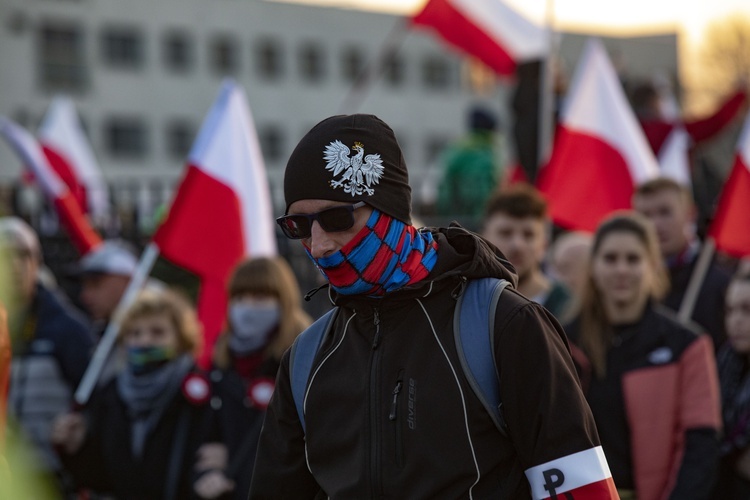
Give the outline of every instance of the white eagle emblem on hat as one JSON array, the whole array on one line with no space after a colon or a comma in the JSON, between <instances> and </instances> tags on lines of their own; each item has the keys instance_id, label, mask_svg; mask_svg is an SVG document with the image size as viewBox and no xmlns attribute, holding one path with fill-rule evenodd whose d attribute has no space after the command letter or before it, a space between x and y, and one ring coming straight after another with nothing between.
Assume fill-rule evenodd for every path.
<instances>
[{"instance_id":1,"label":"white eagle emblem on hat","mask_svg":"<svg viewBox=\"0 0 750 500\"><path fill-rule=\"evenodd\" d=\"M342 179L329 181L332 188L343 187L345 193L350 193L353 197L364 194L373 195L375 190L371 187L379 183L384 171L383 163L379 154L370 154L364 157L364 147L362 143L355 142L353 148L357 153L350 158L350 149L338 139L325 146L324 157L327 163L326 170L333 172L334 178L340 174Z\"/></svg>"}]
</instances>

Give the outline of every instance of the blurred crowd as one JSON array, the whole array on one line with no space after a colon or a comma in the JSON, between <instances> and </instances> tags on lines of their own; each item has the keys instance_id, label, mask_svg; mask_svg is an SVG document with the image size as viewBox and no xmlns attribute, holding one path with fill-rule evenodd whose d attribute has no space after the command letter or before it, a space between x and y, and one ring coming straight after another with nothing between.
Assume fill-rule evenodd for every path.
<instances>
[{"instance_id":1,"label":"blurred crowd","mask_svg":"<svg viewBox=\"0 0 750 500\"><path fill-rule=\"evenodd\" d=\"M37 233L20 218L0 217L0 396L0 438L7 459L0 462L0 498L121 498L126 499L247 498L260 432L282 354L313 320L302 308L299 281L285 257L249 259L238 264L229 281L224 331L214 346L211 366L205 370L195 363L203 338L193 305L184 292L152 279L124 311L117 309L140 259L135 249L123 241L109 240L71 266L66 278L77 280L79 296L67 298L45 266ZM665 483L677 484L670 498L750 499L750 262L713 255L691 309L678 317L703 247L696 230L698 214L689 188L664 177L639 185L633 199L633 210L611 215L593 234L565 231L550 224L545 198L530 184L513 182L496 164L492 135L499 127L494 117L479 109L470 113L470 136L446 153L446 172L440 192L439 210L472 220L482 219L476 231L501 251L518 275L518 292L546 307L565 328L582 387L592 411L615 483L623 495L637 490L644 499ZM75 405L73 396L105 331L113 321L120 327L116 343L88 401Z\"/></svg>"}]
</instances>

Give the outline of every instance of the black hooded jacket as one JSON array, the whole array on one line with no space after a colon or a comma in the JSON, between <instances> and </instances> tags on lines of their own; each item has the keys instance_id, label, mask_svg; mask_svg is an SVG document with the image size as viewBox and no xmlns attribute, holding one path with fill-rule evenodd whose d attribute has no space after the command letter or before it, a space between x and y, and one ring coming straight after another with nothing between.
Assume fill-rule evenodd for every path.
<instances>
[{"instance_id":1,"label":"black hooded jacket","mask_svg":"<svg viewBox=\"0 0 750 500\"><path fill-rule=\"evenodd\" d=\"M289 353L285 353L261 436L250 495L251 499L305 499L321 495L336 499L395 498L532 498L528 475L541 478L539 466L581 451L596 449L599 443L592 416L582 394L563 331L549 312L508 287L501 297L495 323L496 353L504 416L510 437L502 436L467 381L457 356L452 326L455 305L468 280L491 276L517 282L514 270L498 251L475 234L458 227L432 230L438 242L438 261L427 279L378 299L331 294L340 309L331 332L323 341L311 371L305 405L306 434L301 427L291 393L289 375ZM537 478L534 497L551 496Z\"/></svg>"}]
</instances>

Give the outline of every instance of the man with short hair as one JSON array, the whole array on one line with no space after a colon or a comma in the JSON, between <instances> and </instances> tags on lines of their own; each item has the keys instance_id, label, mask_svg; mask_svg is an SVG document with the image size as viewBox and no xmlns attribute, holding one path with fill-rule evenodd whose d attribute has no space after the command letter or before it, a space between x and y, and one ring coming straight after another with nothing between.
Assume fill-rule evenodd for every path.
<instances>
[{"instance_id":1,"label":"man with short hair","mask_svg":"<svg viewBox=\"0 0 750 500\"><path fill-rule=\"evenodd\" d=\"M662 177L648 181L637 188L633 198L634 209L649 218L655 226L661 249L670 277L670 289L663 301L664 305L676 311L679 310L695 267L700 250L700 242L696 235L696 210L691 194L688 189L671 179ZM716 349L726 340L724 324L724 297L731 276L718 266L713 259L702 283L692 315L692 319L704 328L712 338Z\"/></svg>"},{"instance_id":2,"label":"man with short hair","mask_svg":"<svg viewBox=\"0 0 750 500\"><path fill-rule=\"evenodd\" d=\"M8 399L8 414L18 423L35 445L38 455L33 463L40 474L57 474L59 479L64 482L61 464L50 442L51 424L56 415L69 411L73 394L85 371L94 345L89 326L81 314L72 307L65 298L41 283L39 279L39 271L42 264L42 253L37 235L30 226L17 217L0 217L0 248L3 258L9 258L12 278L11 287L0 287L1 299L8 309L8 321L12 350L12 366Z\"/></svg>"},{"instance_id":3,"label":"man with short hair","mask_svg":"<svg viewBox=\"0 0 750 500\"><path fill-rule=\"evenodd\" d=\"M291 349L285 353L262 430L250 494L251 499L286 498L542 498L572 495L600 499L617 498L589 408L582 394L562 328L547 311L514 291L516 277L511 265L487 241L460 227L416 229L411 221L411 192L404 158L391 128L373 115L347 115L324 119L304 136L287 162L284 185L287 214L277 220L286 237L300 240L307 254L329 283L328 297L339 308L311 363L299 416L290 375ZM472 281L482 278L504 279L512 284L500 295L486 343L492 354L489 369L500 396L504 434L473 389L457 349L454 326L456 304Z\"/></svg>"},{"instance_id":4,"label":"man with short hair","mask_svg":"<svg viewBox=\"0 0 750 500\"><path fill-rule=\"evenodd\" d=\"M79 277L81 282L80 301L87 311L99 334L103 333L123 295L136 269L138 263L135 251L129 243L119 240L107 240L81 258L74 272L75 276Z\"/></svg>"},{"instance_id":5,"label":"man with short hair","mask_svg":"<svg viewBox=\"0 0 750 500\"><path fill-rule=\"evenodd\" d=\"M528 184L517 184L505 190L496 192L487 203L482 230L482 236L497 247L513 265L518 274L518 291L525 296L543 305L558 318L565 313L571 297L570 292L560 283L550 280L543 272L542 265L547 249L550 224L547 213L547 203L539 192Z\"/></svg>"}]
</instances>

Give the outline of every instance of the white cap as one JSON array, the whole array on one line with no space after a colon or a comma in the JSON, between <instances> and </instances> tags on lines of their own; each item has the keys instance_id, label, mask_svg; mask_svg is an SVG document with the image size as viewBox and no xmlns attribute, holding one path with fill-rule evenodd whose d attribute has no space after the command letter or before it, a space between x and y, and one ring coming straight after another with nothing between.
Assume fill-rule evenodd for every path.
<instances>
[{"instance_id":1,"label":"white cap","mask_svg":"<svg viewBox=\"0 0 750 500\"><path fill-rule=\"evenodd\" d=\"M137 267L138 260L133 250L131 250L126 242L118 240L109 240L104 242L83 257L81 259L77 267L76 274L90 274L94 273L130 276L134 273Z\"/></svg>"}]
</instances>

